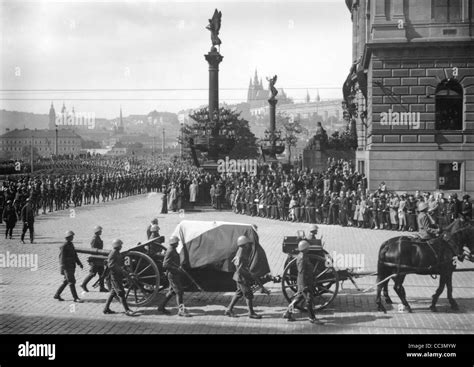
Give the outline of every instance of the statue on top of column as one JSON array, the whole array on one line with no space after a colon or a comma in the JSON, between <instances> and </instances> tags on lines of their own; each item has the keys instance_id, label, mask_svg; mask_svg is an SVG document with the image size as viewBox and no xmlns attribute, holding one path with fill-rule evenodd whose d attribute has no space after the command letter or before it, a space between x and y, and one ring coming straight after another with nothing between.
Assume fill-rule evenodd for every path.
<instances>
[{"instance_id":1,"label":"statue on top of column","mask_svg":"<svg viewBox=\"0 0 474 367\"><path fill-rule=\"evenodd\" d=\"M277 79L277 75L274 75L273 78L266 78L269 83L269 89L271 93L270 100L274 100L277 98L275 98L278 93L278 91L275 87L275 86Z\"/></svg>"},{"instance_id":2,"label":"statue on top of column","mask_svg":"<svg viewBox=\"0 0 474 367\"><path fill-rule=\"evenodd\" d=\"M219 52L220 50L221 41L219 37L218 37L221 26L221 21L222 13L216 9L211 20L210 18L209 21L209 25L205 27L211 32L211 37L212 45L211 51L217 51L216 47L214 46L219 46Z\"/></svg>"}]
</instances>

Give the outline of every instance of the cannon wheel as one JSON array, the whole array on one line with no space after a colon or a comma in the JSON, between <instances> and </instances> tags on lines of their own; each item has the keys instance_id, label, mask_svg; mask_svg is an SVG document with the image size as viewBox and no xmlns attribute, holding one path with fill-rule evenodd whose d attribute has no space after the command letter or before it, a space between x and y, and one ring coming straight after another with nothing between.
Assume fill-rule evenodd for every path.
<instances>
[{"instance_id":1,"label":"cannon wheel","mask_svg":"<svg viewBox=\"0 0 474 367\"><path fill-rule=\"evenodd\" d=\"M332 267L326 267L326 258L318 255L312 256L311 257L314 264L314 271L313 269L315 287L313 300L314 302L314 310L320 310L325 308L336 298L339 288L339 280L337 271ZM282 292L286 300L290 303L296 294L297 290L297 275L296 258L291 259L285 267L282 278ZM301 310L302 309L298 304L296 307Z\"/></svg>"},{"instance_id":2,"label":"cannon wheel","mask_svg":"<svg viewBox=\"0 0 474 367\"><path fill-rule=\"evenodd\" d=\"M124 269L128 272L128 276L124 280L125 295L129 306L136 307L142 307L150 305L160 290L160 281L161 279L159 269L157 265L149 255L140 252L134 251L129 251L124 254Z\"/></svg>"}]
</instances>

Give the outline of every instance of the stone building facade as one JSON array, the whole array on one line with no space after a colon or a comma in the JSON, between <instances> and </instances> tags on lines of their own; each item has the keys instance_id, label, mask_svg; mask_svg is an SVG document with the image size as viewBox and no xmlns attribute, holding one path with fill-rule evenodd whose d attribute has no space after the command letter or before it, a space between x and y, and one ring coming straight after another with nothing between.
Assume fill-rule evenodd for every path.
<instances>
[{"instance_id":1,"label":"stone building facade","mask_svg":"<svg viewBox=\"0 0 474 367\"><path fill-rule=\"evenodd\" d=\"M351 72L344 85L344 96L352 118L356 119L359 145L356 156L358 169L367 175L370 190L375 189L384 180L389 189L402 192L415 190L465 193L474 194L474 12L472 0L428 0L406 1L401 0L355 1L346 0L353 22L353 61Z\"/></svg>"}]
</instances>

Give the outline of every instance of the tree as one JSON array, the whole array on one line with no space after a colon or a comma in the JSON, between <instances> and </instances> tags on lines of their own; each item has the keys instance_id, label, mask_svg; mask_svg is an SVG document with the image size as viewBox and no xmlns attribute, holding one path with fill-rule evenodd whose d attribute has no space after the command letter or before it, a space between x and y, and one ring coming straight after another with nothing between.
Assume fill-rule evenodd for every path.
<instances>
[{"instance_id":1,"label":"tree","mask_svg":"<svg viewBox=\"0 0 474 367\"><path fill-rule=\"evenodd\" d=\"M353 128L352 124L348 124L343 132L335 131L328 140L328 148L332 149L341 150L352 150L357 148L357 138Z\"/></svg>"},{"instance_id":2,"label":"tree","mask_svg":"<svg viewBox=\"0 0 474 367\"><path fill-rule=\"evenodd\" d=\"M288 151L288 163L291 163L291 148L296 147L298 140L300 134L304 133L308 133L307 129L302 126L299 120L294 120L292 117L285 114L279 113L276 120L277 130L279 129L284 134L283 137L286 147Z\"/></svg>"},{"instance_id":3,"label":"tree","mask_svg":"<svg viewBox=\"0 0 474 367\"><path fill-rule=\"evenodd\" d=\"M241 117L241 113L222 106L219 110L219 123L222 124L222 128L234 132L235 140L235 144L228 156L234 159L257 158L258 154L257 140L254 134L250 131L249 122ZM182 146L189 149L190 144L190 140L194 135L203 133L207 135L218 128L215 123L210 121L208 107L194 111L189 117L195 122L189 125L184 124L181 129L183 138L179 137L178 141L185 144Z\"/></svg>"}]
</instances>

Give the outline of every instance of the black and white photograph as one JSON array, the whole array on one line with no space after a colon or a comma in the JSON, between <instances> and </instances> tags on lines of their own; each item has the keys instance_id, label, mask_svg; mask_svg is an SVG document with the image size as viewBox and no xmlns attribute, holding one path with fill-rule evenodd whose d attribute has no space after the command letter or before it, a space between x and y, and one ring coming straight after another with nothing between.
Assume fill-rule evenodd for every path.
<instances>
[{"instance_id":1,"label":"black and white photograph","mask_svg":"<svg viewBox=\"0 0 474 367\"><path fill-rule=\"evenodd\" d=\"M474 328L474 223L471 216L474 197L474 0L268 0L264 1L98 0L1 0L0 7L0 301L1 367L64 361L66 348L86 359L88 351L61 345L76 337L91 349L117 335L119 347L160 336L221 340L243 336L257 344L267 337L318 338L342 345L362 342L368 334L381 343L396 337L396 347L383 347L387 356L408 363L474 364L472 351ZM154 350L148 347L134 357L138 362ZM364 348L353 359L370 362Z\"/></svg>"}]
</instances>

